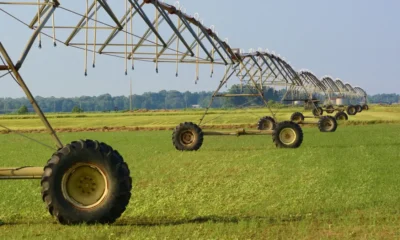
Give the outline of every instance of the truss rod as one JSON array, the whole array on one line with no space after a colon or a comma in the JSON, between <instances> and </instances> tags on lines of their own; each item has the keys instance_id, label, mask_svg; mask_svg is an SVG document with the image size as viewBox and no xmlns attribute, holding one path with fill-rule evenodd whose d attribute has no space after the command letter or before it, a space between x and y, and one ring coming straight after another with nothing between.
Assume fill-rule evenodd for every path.
<instances>
[{"instance_id":1,"label":"truss rod","mask_svg":"<svg viewBox=\"0 0 400 240\"><path fill-rule=\"evenodd\" d=\"M182 31L179 31L174 24L171 19L168 15L163 8L161 8L158 4L154 4L165 20L172 29L176 35L185 46L190 53L194 56L194 54L190 48L188 44L181 34L186 28L186 26L184 27ZM173 42L168 42L166 46L163 48L158 56L158 57L162 55L162 54L172 43Z\"/></svg>"},{"instance_id":2,"label":"truss rod","mask_svg":"<svg viewBox=\"0 0 400 240\"><path fill-rule=\"evenodd\" d=\"M63 145L57 135L53 128L51 126L32 94L19 73L17 68L14 65L11 59L3 46L0 41L0 51L8 65L8 66L13 73L18 83L21 87L25 93L28 99L32 105L41 120L55 141L58 148L62 148L64 146ZM54 11L55 7L53 7Z\"/></svg>"},{"instance_id":3,"label":"truss rod","mask_svg":"<svg viewBox=\"0 0 400 240\"><path fill-rule=\"evenodd\" d=\"M29 40L21 56L19 61L17 62L16 67L17 70L20 69L26 58L36 38L40 33L43 28L46 24L49 19L56 9L58 5L56 5L54 4L47 12L43 20L36 30L35 30L33 34Z\"/></svg>"},{"instance_id":4,"label":"truss rod","mask_svg":"<svg viewBox=\"0 0 400 240\"><path fill-rule=\"evenodd\" d=\"M143 42L148 41L147 38L150 36L152 32L151 28L148 28L147 30L140 39L136 46L129 55L128 58L132 58L131 57L138 49L138 48L142 46ZM161 18L161 20L159 20L160 16L160 14L157 19L154 20L152 24L155 25L157 21L159 26L164 20L164 18ZM154 42L152 43L154 43L153 47L154 47L156 43Z\"/></svg>"},{"instance_id":5,"label":"truss rod","mask_svg":"<svg viewBox=\"0 0 400 240\"><path fill-rule=\"evenodd\" d=\"M121 30L119 29L114 29L106 40L99 49L98 52L100 53L104 52L103 51L108 45L117 35ZM125 25L139 12L135 10L135 12L131 13L131 9L129 9L124 15L121 19L122 26L125 27ZM130 15L129 19L128 16L128 15Z\"/></svg>"},{"instance_id":6,"label":"truss rod","mask_svg":"<svg viewBox=\"0 0 400 240\"><path fill-rule=\"evenodd\" d=\"M214 60L212 56L210 54L208 50L204 45L199 37L195 32L188 22L186 18L185 19L180 11L177 15L186 26L189 31L192 35L203 50L207 55L210 60L211 58L211 62L215 61ZM202 24L198 22L198 25L200 25ZM194 56L193 54L192 57Z\"/></svg>"},{"instance_id":7,"label":"truss rod","mask_svg":"<svg viewBox=\"0 0 400 240\"><path fill-rule=\"evenodd\" d=\"M75 28L65 42L66 45L68 46L74 37L78 34L81 29L86 28L87 27L82 27L86 25L86 21L87 19L91 19L93 17L94 13L92 13L91 14L92 10L95 6L96 0L90 5L90 6L88 9L88 13L91 13L90 15L91 16L86 16L86 12L85 14L78 23ZM96 9L97 9L97 11L101 8L100 4Z\"/></svg>"},{"instance_id":8,"label":"truss rod","mask_svg":"<svg viewBox=\"0 0 400 240\"><path fill-rule=\"evenodd\" d=\"M155 28L153 24L152 25L149 19L145 13L142 8L143 5L140 5L137 0L128 0L135 9L146 23L148 26L162 43L165 48L166 46L166 44L162 37L161 37L159 33ZM145 1L142 2L145 3Z\"/></svg>"},{"instance_id":9,"label":"truss rod","mask_svg":"<svg viewBox=\"0 0 400 240\"><path fill-rule=\"evenodd\" d=\"M45 8L50 7L48 6L52 4L47 3L50 1L46 0L45 1L44 3L30 3L33 5L37 5L39 4L40 5L39 12L41 18L44 15L41 13L46 12L45 9ZM39 18L38 14L34 14L36 15L34 17L29 25L29 26L32 30L34 26L37 22Z\"/></svg>"},{"instance_id":10,"label":"truss rod","mask_svg":"<svg viewBox=\"0 0 400 240\"><path fill-rule=\"evenodd\" d=\"M123 27L109 6L106 0L97 0L97 1L109 15L116 24L118 27L120 31L121 29L122 31Z\"/></svg>"}]
</instances>

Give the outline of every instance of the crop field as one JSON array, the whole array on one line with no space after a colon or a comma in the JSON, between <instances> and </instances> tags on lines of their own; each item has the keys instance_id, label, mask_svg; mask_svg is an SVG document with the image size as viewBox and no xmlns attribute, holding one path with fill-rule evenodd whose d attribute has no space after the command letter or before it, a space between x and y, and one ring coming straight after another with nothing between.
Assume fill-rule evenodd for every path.
<instances>
[{"instance_id":1,"label":"crop field","mask_svg":"<svg viewBox=\"0 0 400 240\"><path fill-rule=\"evenodd\" d=\"M400 107L377 107L372 110L350 118L349 122L340 125L335 133L321 133L314 127L304 128L304 144L298 149L276 149L270 136L216 137L206 135L202 149L197 152L177 152L171 144L171 131L151 131L63 132L59 135L64 143L79 139L94 139L108 143L120 152L130 167L133 181L132 197L127 210L115 224L106 226L100 225L62 226L49 215L41 198L40 180L0 181L0 239L240 239L400 239ZM89 114L81 118L73 115L51 115L50 120L56 128L82 130L93 127L148 127L152 130L172 127L183 121L195 121L201 117L201 111L181 112ZM5 167L16 166L43 166L53 152L17 134L0 134L0 165ZM209 127L230 127L254 125L260 116L268 115L266 111L252 109L248 115L243 111L215 111L207 119L223 115L210 123ZM30 116L10 116L0 117L0 124L16 129L30 131L41 127L39 120ZM27 133L29 137L51 144L48 134L40 133ZM281 116L289 118L291 110L280 110Z\"/></svg>"},{"instance_id":2,"label":"crop field","mask_svg":"<svg viewBox=\"0 0 400 240\"><path fill-rule=\"evenodd\" d=\"M61 132L86 131L104 131L163 130L172 129L179 123L192 121L197 123L204 113L203 109L173 111L138 111L131 113L93 113L71 114L51 114L47 115L52 126ZM204 120L204 128L225 128L248 127L255 127L259 119L267 115L271 115L266 107L261 109L217 110L211 110ZM400 106L387 107L377 106L373 106L371 110L363 112L354 116L350 116L351 121L341 124L351 125L384 123L396 123L400 124ZM4 125L11 129L30 132L35 131L44 131L43 125L38 117L33 115L6 115L0 116L0 125ZM292 113L297 112L302 112L306 116L312 116L311 111L304 111L303 108L286 108L282 109L274 109L277 113L277 117L279 121L289 120ZM310 119L311 122L316 122L316 119ZM6 131L0 128L0 131Z\"/></svg>"}]
</instances>

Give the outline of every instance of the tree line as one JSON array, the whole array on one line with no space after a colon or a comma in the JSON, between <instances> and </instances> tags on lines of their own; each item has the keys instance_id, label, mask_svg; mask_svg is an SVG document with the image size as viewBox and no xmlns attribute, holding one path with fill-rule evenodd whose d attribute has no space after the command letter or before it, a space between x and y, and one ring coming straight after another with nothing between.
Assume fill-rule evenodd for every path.
<instances>
[{"instance_id":1,"label":"tree line","mask_svg":"<svg viewBox=\"0 0 400 240\"><path fill-rule=\"evenodd\" d=\"M72 98L40 97L36 97L37 102L44 112L93 112L120 111L129 110L132 106L132 110L139 109L181 109L197 107L205 108L209 105L213 92L208 91L196 92L192 92L166 91L164 90L159 92L149 92L139 95L132 95L131 102L129 96L112 96L109 94L105 94L98 96L85 96ZM213 102L212 108L227 108L256 106L263 105L262 98L249 96L247 97L216 97ZM0 113L23 113L26 111L33 112L30 102L25 98L0 98ZM399 94L379 94L377 95L369 96L370 103L395 103L399 102L400 98ZM271 102L279 102L285 94L286 90L275 90L267 87L264 91L264 96ZM238 94L242 93L249 94L258 94L254 88L244 87L243 88L239 85L234 85L224 92L224 94Z\"/></svg>"}]
</instances>

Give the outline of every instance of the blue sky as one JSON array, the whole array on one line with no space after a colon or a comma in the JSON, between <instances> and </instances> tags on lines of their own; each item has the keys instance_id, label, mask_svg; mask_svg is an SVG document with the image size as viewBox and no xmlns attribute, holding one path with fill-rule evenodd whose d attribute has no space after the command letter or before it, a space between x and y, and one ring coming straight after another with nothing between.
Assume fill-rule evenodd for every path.
<instances>
[{"instance_id":1,"label":"blue sky","mask_svg":"<svg viewBox=\"0 0 400 240\"><path fill-rule=\"evenodd\" d=\"M370 94L383 93L400 93L400 0L330 0L289 0L281 1L263 0L243 1L221 0L205 0L201 1L183 0L181 2L190 14L198 12L207 25L215 25L221 37L227 37L231 46L246 49L261 47L276 51L289 60L296 70L303 68L311 69L318 77L329 75L362 87ZM137 64L135 71L129 71L128 77L124 75L124 62L115 58L100 57L96 69L89 69L89 74L86 78L83 73L84 52L63 46L53 47L51 40L46 39L40 51L35 44L21 72L34 95L46 96L69 97L86 95L90 96L108 93L115 95L129 95L129 78L133 79L135 94L151 91L169 90L190 91L214 90L218 84L224 67L216 67L216 75L211 80L208 67L202 67L200 74L200 80L197 85L194 83L195 65L181 65L182 72L176 79L174 65L160 65L160 73L156 75L153 64ZM14 61L18 59L31 31L0 12L0 40L10 53ZM21 97L23 93L10 77L1 79L0 97ZM165 1L172 4L175 2Z\"/></svg>"}]
</instances>

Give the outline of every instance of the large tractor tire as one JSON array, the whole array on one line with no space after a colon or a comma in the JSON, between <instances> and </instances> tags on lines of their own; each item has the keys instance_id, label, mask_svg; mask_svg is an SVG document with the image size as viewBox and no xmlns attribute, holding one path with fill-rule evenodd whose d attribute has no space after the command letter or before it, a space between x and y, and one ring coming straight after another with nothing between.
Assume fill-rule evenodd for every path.
<instances>
[{"instance_id":1,"label":"large tractor tire","mask_svg":"<svg viewBox=\"0 0 400 240\"><path fill-rule=\"evenodd\" d=\"M331 116L325 116L321 118L320 119L318 123L318 127L321 133L322 132L335 132L337 128L337 123L336 119Z\"/></svg>"},{"instance_id":2,"label":"large tractor tire","mask_svg":"<svg viewBox=\"0 0 400 240\"><path fill-rule=\"evenodd\" d=\"M318 108L314 108L312 111L313 115L316 117L322 116L324 111L323 110L321 107L316 107Z\"/></svg>"},{"instance_id":3,"label":"large tractor tire","mask_svg":"<svg viewBox=\"0 0 400 240\"><path fill-rule=\"evenodd\" d=\"M69 225L86 223L87 224L109 224L115 222L122 214L125 210L129 202L131 196L132 182L129 169L120 154L104 143L90 140L82 140L73 142L65 146L53 154L45 167L41 182L42 190L42 199L46 204L50 214L57 218L60 223Z\"/></svg>"},{"instance_id":4,"label":"large tractor tire","mask_svg":"<svg viewBox=\"0 0 400 240\"><path fill-rule=\"evenodd\" d=\"M191 122L184 122L186 123L182 123L176 127L172 135L172 140L173 144L177 150L182 151L196 151L200 149L203 143L203 139L204 139L203 133L200 127L197 125Z\"/></svg>"},{"instance_id":5,"label":"large tractor tire","mask_svg":"<svg viewBox=\"0 0 400 240\"><path fill-rule=\"evenodd\" d=\"M357 114L357 110L355 106L351 105L349 107L348 105L346 112L347 110L347 114L352 116Z\"/></svg>"},{"instance_id":6,"label":"large tractor tire","mask_svg":"<svg viewBox=\"0 0 400 240\"><path fill-rule=\"evenodd\" d=\"M362 106L363 110L368 111L369 110L369 106L366 104L365 104Z\"/></svg>"},{"instance_id":7,"label":"large tractor tire","mask_svg":"<svg viewBox=\"0 0 400 240\"><path fill-rule=\"evenodd\" d=\"M347 121L348 119L348 115L344 112L339 112L335 115L335 119L338 121Z\"/></svg>"},{"instance_id":8,"label":"large tractor tire","mask_svg":"<svg viewBox=\"0 0 400 240\"><path fill-rule=\"evenodd\" d=\"M361 113L363 109L361 105L357 105L355 106L356 108L357 113Z\"/></svg>"},{"instance_id":9,"label":"large tractor tire","mask_svg":"<svg viewBox=\"0 0 400 240\"><path fill-rule=\"evenodd\" d=\"M277 148L297 148L301 146L303 139L303 133L301 127L297 124L293 122L285 121L280 123L279 123L273 133L272 138L273 136L273 141L275 144Z\"/></svg>"},{"instance_id":10,"label":"large tractor tire","mask_svg":"<svg viewBox=\"0 0 400 240\"><path fill-rule=\"evenodd\" d=\"M296 123L299 124L305 121L303 120L305 119L303 114L299 112L296 112L292 114L290 119L291 121Z\"/></svg>"},{"instance_id":11,"label":"large tractor tire","mask_svg":"<svg viewBox=\"0 0 400 240\"><path fill-rule=\"evenodd\" d=\"M271 117L270 117L267 116L260 119L257 125L257 129L260 130L274 130L276 126L276 124L275 120Z\"/></svg>"},{"instance_id":12,"label":"large tractor tire","mask_svg":"<svg viewBox=\"0 0 400 240\"><path fill-rule=\"evenodd\" d=\"M334 113L335 109L333 105L329 105L326 107L326 111L329 115L330 114Z\"/></svg>"}]
</instances>

